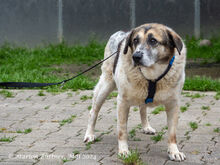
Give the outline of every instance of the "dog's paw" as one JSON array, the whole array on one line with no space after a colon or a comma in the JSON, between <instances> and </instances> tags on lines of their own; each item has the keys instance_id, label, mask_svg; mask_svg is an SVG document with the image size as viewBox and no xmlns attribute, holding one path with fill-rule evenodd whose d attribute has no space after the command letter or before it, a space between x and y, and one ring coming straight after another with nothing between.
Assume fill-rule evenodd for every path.
<instances>
[{"instance_id":1,"label":"dog's paw","mask_svg":"<svg viewBox=\"0 0 220 165\"><path fill-rule=\"evenodd\" d=\"M146 134L154 135L156 132L156 130L150 126L143 128L143 132Z\"/></svg>"},{"instance_id":2,"label":"dog's paw","mask_svg":"<svg viewBox=\"0 0 220 165\"><path fill-rule=\"evenodd\" d=\"M167 153L168 151L168 155L170 159L170 160L175 161L180 161L178 162L183 161L187 158L186 157L185 154L183 152L179 152L179 151L176 144L171 144L170 147L169 146Z\"/></svg>"},{"instance_id":3,"label":"dog's paw","mask_svg":"<svg viewBox=\"0 0 220 165\"><path fill-rule=\"evenodd\" d=\"M84 142L93 142L95 139L96 138L94 134L86 134L84 137Z\"/></svg>"},{"instance_id":4,"label":"dog's paw","mask_svg":"<svg viewBox=\"0 0 220 165\"><path fill-rule=\"evenodd\" d=\"M126 150L120 150L119 148L119 152L118 155L121 156L127 157L130 153L130 151L125 149Z\"/></svg>"}]
</instances>

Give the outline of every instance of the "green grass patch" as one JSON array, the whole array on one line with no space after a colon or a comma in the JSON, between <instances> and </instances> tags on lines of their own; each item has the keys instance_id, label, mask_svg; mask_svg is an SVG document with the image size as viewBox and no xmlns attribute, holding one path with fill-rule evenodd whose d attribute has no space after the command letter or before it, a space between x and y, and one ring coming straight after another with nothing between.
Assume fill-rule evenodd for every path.
<instances>
[{"instance_id":1,"label":"green grass patch","mask_svg":"<svg viewBox=\"0 0 220 165\"><path fill-rule=\"evenodd\" d=\"M46 96L42 90L38 92L38 96Z\"/></svg>"},{"instance_id":2,"label":"green grass patch","mask_svg":"<svg viewBox=\"0 0 220 165\"><path fill-rule=\"evenodd\" d=\"M111 92L107 98L108 99L112 99L113 97L117 97L118 93L119 92Z\"/></svg>"},{"instance_id":3,"label":"green grass patch","mask_svg":"<svg viewBox=\"0 0 220 165\"><path fill-rule=\"evenodd\" d=\"M210 123L206 123L205 126L211 126L211 124Z\"/></svg>"},{"instance_id":4,"label":"green grass patch","mask_svg":"<svg viewBox=\"0 0 220 165\"><path fill-rule=\"evenodd\" d=\"M206 61L210 61L210 59L214 62L220 62L220 36L213 36L215 37L211 37L210 40L212 44L211 46L199 46L199 41L202 39L195 39L195 37L190 38L188 37L185 42L186 43L187 51L187 58L190 59L195 59L193 60L199 59L203 59L204 63Z\"/></svg>"},{"instance_id":5,"label":"green grass patch","mask_svg":"<svg viewBox=\"0 0 220 165\"><path fill-rule=\"evenodd\" d=\"M72 123L73 119L77 118L76 117L76 115L72 115L72 116L68 118L61 121L60 122L60 126L62 126L68 123Z\"/></svg>"},{"instance_id":6,"label":"green grass patch","mask_svg":"<svg viewBox=\"0 0 220 165\"><path fill-rule=\"evenodd\" d=\"M92 99L92 96L91 96L84 95L80 97L80 100L85 101L89 99Z\"/></svg>"},{"instance_id":7,"label":"green grass patch","mask_svg":"<svg viewBox=\"0 0 220 165\"><path fill-rule=\"evenodd\" d=\"M137 150L137 149L132 151L127 155L118 155L118 158L122 160L124 165L144 165L144 163L142 161L140 157L140 155Z\"/></svg>"},{"instance_id":8,"label":"green grass patch","mask_svg":"<svg viewBox=\"0 0 220 165\"><path fill-rule=\"evenodd\" d=\"M220 98L220 91L217 91L216 95L213 97L217 100L219 100Z\"/></svg>"},{"instance_id":9,"label":"green grass patch","mask_svg":"<svg viewBox=\"0 0 220 165\"><path fill-rule=\"evenodd\" d=\"M215 128L213 131L217 133L220 133L220 128Z\"/></svg>"},{"instance_id":10,"label":"green grass patch","mask_svg":"<svg viewBox=\"0 0 220 165\"><path fill-rule=\"evenodd\" d=\"M193 131L197 129L198 128L198 124L195 122L190 122L189 124Z\"/></svg>"},{"instance_id":11,"label":"green grass patch","mask_svg":"<svg viewBox=\"0 0 220 165\"><path fill-rule=\"evenodd\" d=\"M26 129L22 131L21 130L17 130L16 133L22 133L27 134L32 132L32 130L33 129L29 128L27 129Z\"/></svg>"},{"instance_id":12,"label":"green grass patch","mask_svg":"<svg viewBox=\"0 0 220 165\"><path fill-rule=\"evenodd\" d=\"M197 76L193 76L195 77L186 77L186 78L183 89L186 90L203 91L220 91L220 80L214 80L210 78Z\"/></svg>"},{"instance_id":13,"label":"green grass patch","mask_svg":"<svg viewBox=\"0 0 220 165\"><path fill-rule=\"evenodd\" d=\"M12 142L14 139L14 137L7 137L5 136L0 138L0 142Z\"/></svg>"},{"instance_id":14,"label":"green grass patch","mask_svg":"<svg viewBox=\"0 0 220 165\"><path fill-rule=\"evenodd\" d=\"M161 111L165 111L165 107L161 105L162 106L159 106L152 111L152 114L157 115L155 114L159 114Z\"/></svg>"},{"instance_id":15,"label":"green grass patch","mask_svg":"<svg viewBox=\"0 0 220 165\"><path fill-rule=\"evenodd\" d=\"M88 107L89 112L91 110L92 106L90 104Z\"/></svg>"},{"instance_id":16,"label":"green grass patch","mask_svg":"<svg viewBox=\"0 0 220 165\"><path fill-rule=\"evenodd\" d=\"M137 107L134 107L133 110L135 112L139 110Z\"/></svg>"},{"instance_id":17,"label":"green grass patch","mask_svg":"<svg viewBox=\"0 0 220 165\"><path fill-rule=\"evenodd\" d=\"M202 106L201 109L204 110L210 110L210 107L208 106Z\"/></svg>"},{"instance_id":18,"label":"green grass patch","mask_svg":"<svg viewBox=\"0 0 220 165\"><path fill-rule=\"evenodd\" d=\"M89 150L91 147L91 145L97 142L101 141L101 138L96 138L93 142L89 142L84 145L86 145L86 149L84 150Z\"/></svg>"},{"instance_id":19,"label":"green grass patch","mask_svg":"<svg viewBox=\"0 0 220 165\"><path fill-rule=\"evenodd\" d=\"M181 106L180 109L182 113L188 110L188 107L186 106Z\"/></svg>"},{"instance_id":20,"label":"green grass patch","mask_svg":"<svg viewBox=\"0 0 220 165\"><path fill-rule=\"evenodd\" d=\"M14 97L14 95L11 91L5 90L1 90L0 93L0 95L4 96L6 98L10 98Z\"/></svg>"}]
</instances>

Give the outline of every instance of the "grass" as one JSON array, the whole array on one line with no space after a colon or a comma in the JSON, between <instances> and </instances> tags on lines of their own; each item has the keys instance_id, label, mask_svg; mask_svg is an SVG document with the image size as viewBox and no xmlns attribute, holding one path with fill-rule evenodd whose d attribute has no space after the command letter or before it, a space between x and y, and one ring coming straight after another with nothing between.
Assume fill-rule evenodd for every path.
<instances>
[{"instance_id":1,"label":"grass","mask_svg":"<svg viewBox=\"0 0 220 165\"><path fill-rule=\"evenodd\" d=\"M79 73L79 69L76 68L76 71L66 71L62 66L68 65L79 66L83 64L88 66L95 63L103 58L105 43L100 43L96 41L92 40L85 46L80 45L76 45L70 46L65 43L45 45L44 47L28 48L24 47L20 47L9 44L5 44L0 47L0 72L1 76L0 78L0 82L14 81L19 82L40 82L44 83L49 82L59 82L63 80L71 77ZM210 40L214 43L211 47L199 47L198 44L199 40L192 38L186 39L186 43L188 50L187 59L194 59L201 58L206 60L211 59L216 62L220 62L220 37L218 38L215 37ZM83 75L65 84L61 90L59 86L54 86L39 88L42 89L46 89L50 92L61 92L66 90L71 89L75 91L79 89L84 90L88 90L93 89L97 82L97 78L86 75ZM184 86L184 90L211 91L220 91L220 84L219 80L212 80L211 78L203 77L197 77L188 78L187 76ZM114 92L107 98L116 97L118 93ZM219 95L216 97L219 99Z\"/></svg>"},{"instance_id":2,"label":"grass","mask_svg":"<svg viewBox=\"0 0 220 165\"><path fill-rule=\"evenodd\" d=\"M0 95L4 96L6 98L13 98L14 96L14 95L11 91L5 90L1 90L0 93Z\"/></svg>"},{"instance_id":3,"label":"grass","mask_svg":"<svg viewBox=\"0 0 220 165\"><path fill-rule=\"evenodd\" d=\"M211 126L211 124L210 123L206 123L205 126Z\"/></svg>"},{"instance_id":4,"label":"grass","mask_svg":"<svg viewBox=\"0 0 220 165\"><path fill-rule=\"evenodd\" d=\"M38 96L46 96L42 90L38 92Z\"/></svg>"},{"instance_id":5,"label":"grass","mask_svg":"<svg viewBox=\"0 0 220 165\"><path fill-rule=\"evenodd\" d=\"M198 124L195 122L190 122L189 124L193 131L197 129L198 128Z\"/></svg>"},{"instance_id":6,"label":"grass","mask_svg":"<svg viewBox=\"0 0 220 165\"><path fill-rule=\"evenodd\" d=\"M213 131L216 133L220 133L220 128L215 128Z\"/></svg>"},{"instance_id":7,"label":"grass","mask_svg":"<svg viewBox=\"0 0 220 165\"><path fill-rule=\"evenodd\" d=\"M182 113L188 110L188 107L186 106L181 106L180 109Z\"/></svg>"},{"instance_id":8,"label":"grass","mask_svg":"<svg viewBox=\"0 0 220 165\"><path fill-rule=\"evenodd\" d=\"M152 113L153 114L155 115L160 113L161 111L165 111L165 107L161 105L161 106L158 107L153 110Z\"/></svg>"},{"instance_id":9,"label":"grass","mask_svg":"<svg viewBox=\"0 0 220 165\"><path fill-rule=\"evenodd\" d=\"M12 142L14 139L14 137L9 137L3 136L5 137L0 138L0 142Z\"/></svg>"},{"instance_id":10,"label":"grass","mask_svg":"<svg viewBox=\"0 0 220 165\"><path fill-rule=\"evenodd\" d=\"M84 95L80 97L80 100L85 101L89 99L92 99L92 96L91 96Z\"/></svg>"},{"instance_id":11,"label":"grass","mask_svg":"<svg viewBox=\"0 0 220 165\"><path fill-rule=\"evenodd\" d=\"M197 76L193 76L195 77L186 77L186 78L183 89L186 90L205 91L220 91L220 80L214 80L210 78Z\"/></svg>"},{"instance_id":12,"label":"grass","mask_svg":"<svg viewBox=\"0 0 220 165\"><path fill-rule=\"evenodd\" d=\"M202 106L201 109L204 110L210 110L210 107L208 106Z\"/></svg>"},{"instance_id":13,"label":"grass","mask_svg":"<svg viewBox=\"0 0 220 165\"><path fill-rule=\"evenodd\" d=\"M186 43L187 51L187 58L190 59L195 59L193 60L199 59L203 59L203 61L210 61L210 59L214 62L220 62L220 36L215 36L211 38L210 39L210 40L212 44L211 46L202 46L202 47L198 45L200 39L195 39L195 37L190 38L188 37L185 42Z\"/></svg>"},{"instance_id":14,"label":"grass","mask_svg":"<svg viewBox=\"0 0 220 165\"><path fill-rule=\"evenodd\" d=\"M112 97L117 97L118 93L119 92L111 92L107 98L108 100L114 98Z\"/></svg>"},{"instance_id":15,"label":"grass","mask_svg":"<svg viewBox=\"0 0 220 165\"><path fill-rule=\"evenodd\" d=\"M72 115L72 116L68 118L61 121L60 122L60 126L62 126L68 123L72 123L73 119L77 118L76 117L76 115Z\"/></svg>"},{"instance_id":16,"label":"grass","mask_svg":"<svg viewBox=\"0 0 220 165\"><path fill-rule=\"evenodd\" d=\"M27 134L33 131L31 130L33 129L29 128L27 129L23 130L25 131L17 130L16 133L22 133Z\"/></svg>"},{"instance_id":17,"label":"grass","mask_svg":"<svg viewBox=\"0 0 220 165\"><path fill-rule=\"evenodd\" d=\"M140 155L137 150L137 149L135 150L133 150L129 153L131 154L125 155L118 155L118 158L122 160L124 165L144 165L144 163L142 161L140 157Z\"/></svg>"},{"instance_id":18,"label":"grass","mask_svg":"<svg viewBox=\"0 0 220 165\"><path fill-rule=\"evenodd\" d=\"M93 142L89 142L85 144L86 146L85 150L89 150L91 148L91 144L93 144L97 142L101 141L101 138L96 138Z\"/></svg>"},{"instance_id":19,"label":"grass","mask_svg":"<svg viewBox=\"0 0 220 165\"><path fill-rule=\"evenodd\" d=\"M217 100L219 100L220 98L220 91L217 91L216 95L213 97Z\"/></svg>"}]
</instances>

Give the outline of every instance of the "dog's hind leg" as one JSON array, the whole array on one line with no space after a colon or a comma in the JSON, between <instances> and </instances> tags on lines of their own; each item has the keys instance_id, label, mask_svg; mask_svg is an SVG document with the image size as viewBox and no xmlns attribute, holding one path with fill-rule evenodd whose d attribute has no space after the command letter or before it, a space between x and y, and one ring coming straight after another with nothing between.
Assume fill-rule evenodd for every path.
<instances>
[{"instance_id":1,"label":"dog's hind leg","mask_svg":"<svg viewBox=\"0 0 220 165\"><path fill-rule=\"evenodd\" d=\"M141 105L140 107L139 105L140 113L141 120L143 131L144 133L149 134L155 134L156 130L151 127L149 122L148 120L147 111L146 113L147 109L147 106L145 105Z\"/></svg>"},{"instance_id":2,"label":"dog's hind leg","mask_svg":"<svg viewBox=\"0 0 220 165\"><path fill-rule=\"evenodd\" d=\"M100 79L94 90L93 95L93 99L92 108L90 111L90 112L87 129L86 132L84 139L84 142L90 142L95 140L95 136L94 131L97 118L99 112L101 107L109 93L114 90L115 86L115 83L112 77L112 76L104 74L103 73L100 77Z\"/></svg>"}]
</instances>

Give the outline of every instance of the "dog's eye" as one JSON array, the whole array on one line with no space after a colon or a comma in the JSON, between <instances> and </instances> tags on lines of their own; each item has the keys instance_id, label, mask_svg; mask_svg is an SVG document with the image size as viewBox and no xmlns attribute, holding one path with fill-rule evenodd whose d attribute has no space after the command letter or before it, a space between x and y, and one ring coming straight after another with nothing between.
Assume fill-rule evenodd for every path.
<instances>
[{"instance_id":1,"label":"dog's eye","mask_svg":"<svg viewBox=\"0 0 220 165\"><path fill-rule=\"evenodd\" d=\"M149 41L150 44L152 45L156 45L158 42L155 38L151 38Z\"/></svg>"},{"instance_id":2,"label":"dog's eye","mask_svg":"<svg viewBox=\"0 0 220 165\"><path fill-rule=\"evenodd\" d=\"M137 45L139 41L138 38L134 38L133 41L134 45Z\"/></svg>"}]
</instances>

